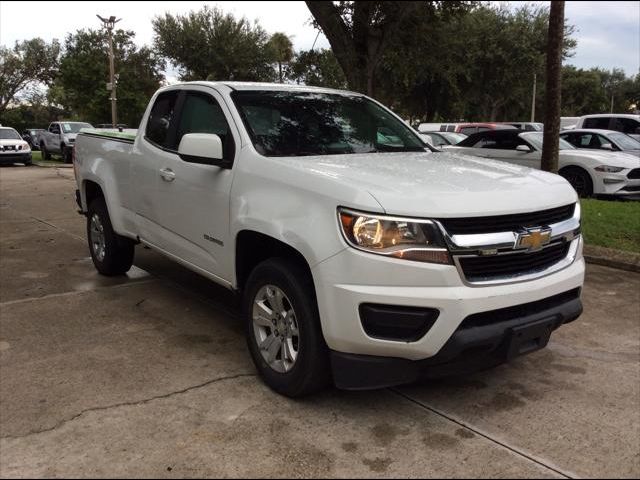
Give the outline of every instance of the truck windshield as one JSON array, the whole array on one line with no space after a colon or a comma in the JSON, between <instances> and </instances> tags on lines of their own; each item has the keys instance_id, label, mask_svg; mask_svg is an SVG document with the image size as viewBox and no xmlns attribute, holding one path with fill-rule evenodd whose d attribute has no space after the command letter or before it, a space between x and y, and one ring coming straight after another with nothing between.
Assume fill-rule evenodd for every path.
<instances>
[{"instance_id":1,"label":"truck windshield","mask_svg":"<svg viewBox=\"0 0 640 480\"><path fill-rule=\"evenodd\" d=\"M0 129L0 140L10 140L21 139L20 134L19 136L18 132L11 128L6 128L4 129Z\"/></svg>"},{"instance_id":2,"label":"truck windshield","mask_svg":"<svg viewBox=\"0 0 640 480\"><path fill-rule=\"evenodd\" d=\"M80 129L85 128L92 128L92 125L87 123L80 123L63 122L61 125L64 133L76 133L80 131Z\"/></svg>"},{"instance_id":3,"label":"truck windshield","mask_svg":"<svg viewBox=\"0 0 640 480\"><path fill-rule=\"evenodd\" d=\"M308 92L286 91L233 91L232 97L257 151L263 156L304 156L361 153L425 151L426 146L409 127L386 110L362 96Z\"/></svg>"}]
</instances>

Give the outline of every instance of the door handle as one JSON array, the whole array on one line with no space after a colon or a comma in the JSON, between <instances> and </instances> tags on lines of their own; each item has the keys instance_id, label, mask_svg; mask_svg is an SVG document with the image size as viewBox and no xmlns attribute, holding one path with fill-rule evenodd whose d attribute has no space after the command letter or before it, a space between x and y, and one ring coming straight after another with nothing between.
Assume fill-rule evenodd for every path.
<instances>
[{"instance_id":1,"label":"door handle","mask_svg":"<svg viewBox=\"0 0 640 480\"><path fill-rule=\"evenodd\" d=\"M163 168L159 170L160 174L164 181L170 182L174 180L175 178L175 173L169 168Z\"/></svg>"}]
</instances>

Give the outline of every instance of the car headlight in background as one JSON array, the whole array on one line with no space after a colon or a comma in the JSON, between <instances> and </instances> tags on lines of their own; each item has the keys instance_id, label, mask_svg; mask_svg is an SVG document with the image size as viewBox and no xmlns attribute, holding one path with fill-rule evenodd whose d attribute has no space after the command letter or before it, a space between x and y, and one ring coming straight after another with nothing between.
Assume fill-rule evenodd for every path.
<instances>
[{"instance_id":1,"label":"car headlight in background","mask_svg":"<svg viewBox=\"0 0 640 480\"><path fill-rule=\"evenodd\" d=\"M355 248L372 253L400 259L443 264L451 264L451 258L445 244L444 238L437 225L432 220L412 219L406 219L399 217L361 213L346 209L338 209L338 213L341 229L345 238L349 244Z\"/></svg>"},{"instance_id":2,"label":"car headlight in background","mask_svg":"<svg viewBox=\"0 0 640 480\"><path fill-rule=\"evenodd\" d=\"M625 169L623 168L625 167L618 167L605 165L601 165L596 167L595 166L595 170L600 172L609 173L617 173Z\"/></svg>"}]
</instances>

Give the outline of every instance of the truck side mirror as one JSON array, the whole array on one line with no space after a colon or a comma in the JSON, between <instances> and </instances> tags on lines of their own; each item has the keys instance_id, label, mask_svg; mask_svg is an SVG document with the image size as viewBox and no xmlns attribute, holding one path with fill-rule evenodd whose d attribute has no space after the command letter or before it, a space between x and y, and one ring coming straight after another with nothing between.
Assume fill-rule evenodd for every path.
<instances>
[{"instance_id":1,"label":"truck side mirror","mask_svg":"<svg viewBox=\"0 0 640 480\"><path fill-rule=\"evenodd\" d=\"M178 148L178 154L183 161L194 163L217 166L226 169L230 169L232 165L232 160L224 159L222 142L219 136L215 134L203 133L191 133L183 135Z\"/></svg>"}]
</instances>

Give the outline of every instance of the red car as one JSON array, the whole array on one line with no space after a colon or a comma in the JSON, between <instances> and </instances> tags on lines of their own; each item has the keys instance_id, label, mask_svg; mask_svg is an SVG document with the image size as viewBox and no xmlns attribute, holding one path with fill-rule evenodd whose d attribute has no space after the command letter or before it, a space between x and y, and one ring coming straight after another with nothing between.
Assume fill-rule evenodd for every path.
<instances>
[{"instance_id":1,"label":"red car","mask_svg":"<svg viewBox=\"0 0 640 480\"><path fill-rule=\"evenodd\" d=\"M485 131L493 130L516 129L514 126L496 123L462 123L442 125L439 131L447 131L451 132L462 133L466 135L470 135L474 133Z\"/></svg>"}]
</instances>

